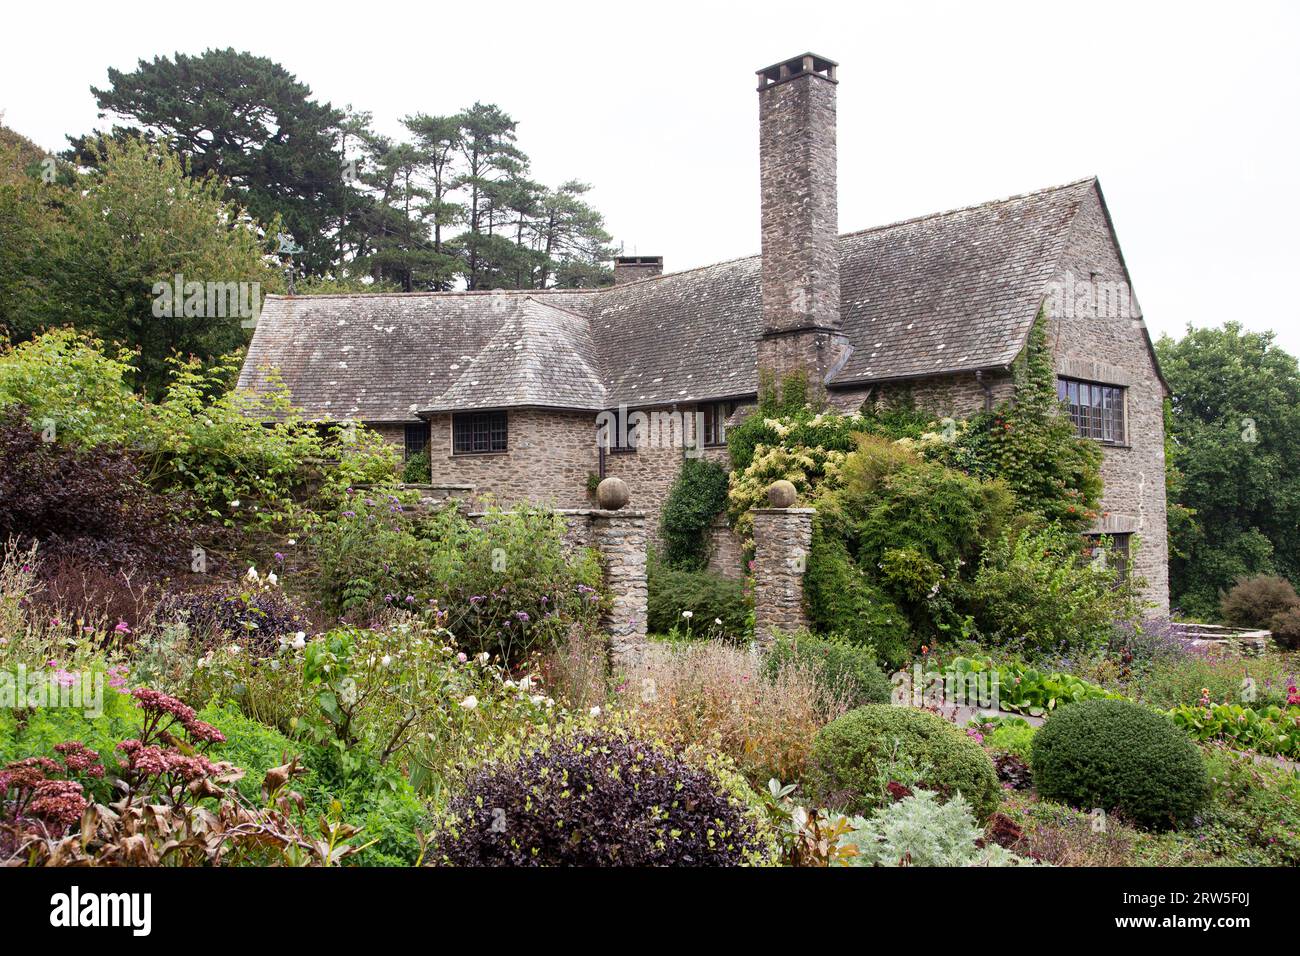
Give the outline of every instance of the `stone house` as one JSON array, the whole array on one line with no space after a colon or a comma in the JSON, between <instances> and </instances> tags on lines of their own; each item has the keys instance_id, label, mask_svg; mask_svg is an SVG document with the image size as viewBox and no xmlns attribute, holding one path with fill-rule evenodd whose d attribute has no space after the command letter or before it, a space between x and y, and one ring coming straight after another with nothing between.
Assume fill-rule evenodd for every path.
<instances>
[{"instance_id":1,"label":"stone house","mask_svg":"<svg viewBox=\"0 0 1300 956\"><path fill-rule=\"evenodd\" d=\"M365 422L413 454L429 451L434 482L469 486L502 502L529 500L567 508L589 507L590 476L624 478L650 529L686 454L725 459L725 429L739 408L755 402L760 374L804 370L833 406L847 411L904 394L939 415L965 416L1012 394L1011 368L1040 309L1047 313L1061 396L1078 430L1104 446L1104 516L1093 531L1113 535L1121 549L1140 534L1133 571L1148 580L1150 600L1168 609L1162 401L1167 393L1098 181L1090 179L846 234L837 232L836 63L808 54L759 71L762 254L677 273L664 273L661 257L635 256L614 261L615 285L600 289L290 296L267 297L239 381L256 389L276 366L297 404L312 416Z\"/></svg>"}]
</instances>

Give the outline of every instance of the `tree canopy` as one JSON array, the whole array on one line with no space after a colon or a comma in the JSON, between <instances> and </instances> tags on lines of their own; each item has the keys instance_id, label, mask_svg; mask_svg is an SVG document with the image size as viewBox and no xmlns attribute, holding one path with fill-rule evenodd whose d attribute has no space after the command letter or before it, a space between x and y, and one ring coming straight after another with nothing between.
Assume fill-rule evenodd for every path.
<instances>
[{"instance_id":1,"label":"tree canopy","mask_svg":"<svg viewBox=\"0 0 1300 956\"><path fill-rule=\"evenodd\" d=\"M1275 345L1272 332L1249 332L1233 321L1220 328L1190 329L1180 340L1163 336L1156 346L1161 365L1173 392L1168 421L1172 436L1172 452L1181 480L1171 485L1171 504L1193 511L1192 520L1171 522L1171 604L1197 616L1216 617L1219 593L1242 575L1279 574L1293 581L1300 580L1300 446L1294 439L1300 432L1300 369L1295 358Z\"/></svg>"}]
</instances>

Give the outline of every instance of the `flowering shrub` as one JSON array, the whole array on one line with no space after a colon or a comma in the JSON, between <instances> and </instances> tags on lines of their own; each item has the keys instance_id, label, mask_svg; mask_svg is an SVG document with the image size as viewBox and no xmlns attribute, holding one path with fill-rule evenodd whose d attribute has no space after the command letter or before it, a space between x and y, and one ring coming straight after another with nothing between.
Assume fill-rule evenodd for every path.
<instances>
[{"instance_id":1,"label":"flowering shrub","mask_svg":"<svg viewBox=\"0 0 1300 956\"><path fill-rule=\"evenodd\" d=\"M280 638L297 632L308 626L306 615L279 589L274 571L264 578L251 567L249 572L239 585L213 585L200 590L174 595L167 601L167 613L176 615L188 626L190 635L202 648L239 641L253 653L264 654L273 653L278 647Z\"/></svg>"},{"instance_id":2,"label":"flowering shrub","mask_svg":"<svg viewBox=\"0 0 1300 956\"><path fill-rule=\"evenodd\" d=\"M236 355L206 365L195 359L172 359L162 398L154 403L129 389L137 375L138 353L123 350L107 355L102 342L64 328L0 351L0 409L22 404L27 420L38 429L52 421L61 442L90 448L107 445L130 448L142 463L148 485L158 491L186 493L188 519L267 526L296 513L295 499L317 475L309 466L330 459L334 464L321 475L328 489L391 477L396 471L395 452L380 436L358 425L323 431L305 422L292 406L282 383L256 393L227 389L227 384L240 365Z\"/></svg>"},{"instance_id":3,"label":"flowering shrub","mask_svg":"<svg viewBox=\"0 0 1300 956\"><path fill-rule=\"evenodd\" d=\"M690 762L663 745L616 730L587 730L559 735L528 747L517 758L491 762L470 774L464 789L452 799L447 817L434 843L433 860L444 864L470 866L728 866L764 862L766 848L755 812L731 792L717 770Z\"/></svg>"},{"instance_id":4,"label":"flowering shrub","mask_svg":"<svg viewBox=\"0 0 1300 956\"><path fill-rule=\"evenodd\" d=\"M670 742L698 744L727 753L754 787L763 787L770 778L793 780L800 779L817 729L848 710L846 686L827 682L816 666L792 661L765 678L761 660L746 651L711 641L665 649L648 656L640 668L629 674L620 695L640 724Z\"/></svg>"}]
</instances>

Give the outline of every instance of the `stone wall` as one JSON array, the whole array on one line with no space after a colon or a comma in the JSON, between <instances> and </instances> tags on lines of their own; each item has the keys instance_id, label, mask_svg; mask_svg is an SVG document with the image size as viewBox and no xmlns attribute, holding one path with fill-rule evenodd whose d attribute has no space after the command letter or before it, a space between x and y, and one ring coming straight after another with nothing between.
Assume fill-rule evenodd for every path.
<instances>
[{"instance_id":1,"label":"stone wall","mask_svg":"<svg viewBox=\"0 0 1300 956\"><path fill-rule=\"evenodd\" d=\"M1075 220L1055 281L1057 289L1070 294L1048 295L1049 341L1055 356L1058 374L1126 387L1126 445L1103 445L1102 477L1104 485L1101 516L1094 532L1137 534L1140 544L1133 556L1132 574L1147 580L1146 597L1163 613L1169 610L1163 407L1164 392L1137 304L1131 293L1121 256L1109 228L1099 194L1094 190L1083 204ZM1081 297L1094 290L1102 300L1087 308ZM1116 293L1128 295L1128 305L1114 301Z\"/></svg>"},{"instance_id":2,"label":"stone wall","mask_svg":"<svg viewBox=\"0 0 1300 956\"><path fill-rule=\"evenodd\" d=\"M984 409L988 400L995 404L1014 397L1014 382L1009 372L988 372L977 378L972 371L910 380L882 383L878 385L859 388L835 389L830 393L830 400L834 407L845 413L857 412L865 402L875 407L911 402L917 407L931 412L938 418L949 416L960 419L969 417Z\"/></svg>"},{"instance_id":3,"label":"stone wall","mask_svg":"<svg viewBox=\"0 0 1300 956\"><path fill-rule=\"evenodd\" d=\"M741 538L730 528L725 512L718 515L709 531L708 554L708 570L735 581L745 576L744 551Z\"/></svg>"},{"instance_id":4,"label":"stone wall","mask_svg":"<svg viewBox=\"0 0 1300 956\"><path fill-rule=\"evenodd\" d=\"M502 453L453 455L451 414L435 415L431 422L429 449L433 482L474 485L477 498L492 496L497 504L507 505L525 502L563 508L582 508L590 505L587 489L588 476L597 469L595 419L591 413L525 409L508 410L508 450Z\"/></svg>"},{"instance_id":5,"label":"stone wall","mask_svg":"<svg viewBox=\"0 0 1300 956\"><path fill-rule=\"evenodd\" d=\"M647 562L645 518L640 512L593 510L589 516L591 545L599 554L612 606L602 623L609 637L611 658L615 666L632 667L644 658L647 646Z\"/></svg>"},{"instance_id":6,"label":"stone wall","mask_svg":"<svg viewBox=\"0 0 1300 956\"><path fill-rule=\"evenodd\" d=\"M759 508L753 510L755 551L754 566L755 638L761 645L770 642L776 631L788 632L809 626L803 600L803 580L812 537L812 520L815 510L810 508Z\"/></svg>"}]
</instances>

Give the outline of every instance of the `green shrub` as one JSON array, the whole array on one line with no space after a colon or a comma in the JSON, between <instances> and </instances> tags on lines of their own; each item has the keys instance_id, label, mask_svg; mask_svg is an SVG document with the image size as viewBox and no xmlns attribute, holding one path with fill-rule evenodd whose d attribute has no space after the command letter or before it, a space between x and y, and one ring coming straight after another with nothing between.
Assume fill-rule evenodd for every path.
<instances>
[{"instance_id":1,"label":"green shrub","mask_svg":"<svg viewBox=\"0 0 1300 956\"><path fill-rule=\"evenodd\" d=\"M1129 587L1117 585L1117 570L1081 560L1079 537L1055 525L1038 530L1007 533L994 540L985 551L969 590L968 607L987 642L1018 648L1027 654L1097 648L1110 639L1117 621L1136 621L1139 612Z\"/></svg>"},{"instance_id":2,"label":"green shrub","mask_svg":"<svg viewBox=\"0 0 1300 956\"><path fill-rule=\"evenodd\" d=\"M652 556L648 566L648 591L647 624L650 633L665 634L682 625L684 611L690 611L693 624L702 631L719 619L722 623L718 625L727 636L739 638L746 636L751 630L752 603L742 581L724 577L715 573L674 568Z\"/></svg>"},{"instance_id":3,"label":"green shrub","mask_svg":"<svg viewBox=\"0 0 1300 956\"><path fill-rule=\"evenodd\" d=\"M864 812L888 804L887 786L891 781L935 791L946 798L960 793L970 804L979 819L985 819L997 808L1000 789L991 759L973 739L934 713L906 707L875 704L859 708L825 726L815 737L806 784L816 800L849 812Z\"/></svg>"},{"instance_id":4,"label":"green shrub","mask_svg":"<svg viewBox=\"0 0 1300 956\"><path fill-rule=\"evenodd\" d=\"M1221 597L1220 612L1223 618L1230 626L1251 628L1269 628L1276 616L1295 608L1300 608L1300 598L1292 584L1282 577L1262 575L1238 578L1233 587Z\"/></svg>"},{"instance_id":5,"label":"green shrub","mask_svg":"<svg viewBox=\"0 0 1300 956\"><path fill-rule=\"evenodd\" d=\"M675 567L696 570L705 568L708 558L709 530L715 517L726 507L728 486L728 471L718 463L704 458L687 458L664 503L661 519L661 535L664 545L664 561Z\"/></svg>"},{"instance_id":6,"label":"green shrub","mask_svg":"<svg viewBox=\"0 0 1300 956\"><path fill-rule=\"evenodd\" d=\"M995 728L984 737L984 745L988 750L998 753L1009 753L1028 761L1031 754L1033 740L1038 729L1024 720L1000 721Z\"/></svg>"},{"instance_id":7,"label":"green shrub","mask_svg":"<svg viewBox=\"0 0 1300 956\"><path fill-rule=\"evenodd\" d=\"M788 665L813 666L820 687L826 694L847 694L846 704L851 707L890 702L891 682L877 662L874 650L867 646L853 644L841 638L817 638L807 634L797 635L778 635L765 656L763 672L771 680Z\"/></svg>"},{"instance_id":8,"label":"green shrub","mask_svg":"<svg viewBox=\"0 0 1300 956\"><path fill-rule=\"evenodd\" d=\"M361 748L348 753L347 771L343 773L337 751L288 737L243 715L234 705L210 705L199 713L200 718L216 726L227 739L214 750L214 758L229 761L247 772L235 786L255 805L264 801L260 788L266 770L283 765L296 755L309 772L293 780L290 786L304 796L304 823L314 831L320 818L337 814L350 823L364 827L357 841L363 843L376 842L351 860L355 865L382 866L410 865L419 857L419 843L416 831L424 821L424 808L405 777L393 768L382 766Z\"/></svg>"},{"instance_id":9,"label":"green shrub","mask_svg":"<svg viewBox=\"0 0 1300 956\"><path fill-rule=\"evenodd\" d=\"M315 562L310 587L327 613L365 622L383 610L396 607L435 613L468 652L494 652L513 664L534 649L546 648L573 626L592 626L601 611L601 569L594 551L569 549L563 517L545 509L491 510L475 523L451 507L428 516L409 504L411 494L374 489L347 495L336 514L311 531L307 542Z\"/></svg>"},{"instance_id":10,"label":"green shrub","mask_svg":"<svg viewBox=\"0 0 1300 956\"><path fill-rule=\"evenodd\" d=\"M1073 704L1054 714L1034 737L1031 762L1038 793L1086 809L1100 808L1153 828L1165 828L1188 822L1205 805L1210 785L1201 757L1192 741L1167 718L1131 701L1095 700Z\"/></svg>"},{"instance_id":11,"label":"green shrub","mask_svg":"<svg viewBox=\"0 0 1300 956\"><path fill-rule=\"evenodd\" d=\"M405 462L402 473L402 481L411 484L425 484L431 482L431 463L427 449L417 454L411 455Z\"/></svg>"},{"instance_id":12,"label":"green shrub","mask_svg":"<svg viewBox=\"0 0 1300 956\"><path fill-rule=\"evenodd\" d=\"M878 659L891 668L903 665L916 647L907 617L851 557L843 541L826 530L820 515L814 519L813 535L804 582L805 601L811 622L819 633L837 635L851 643L872 648Z\"/></svg>"}]
</instances>

